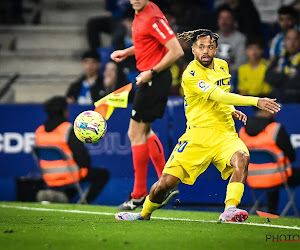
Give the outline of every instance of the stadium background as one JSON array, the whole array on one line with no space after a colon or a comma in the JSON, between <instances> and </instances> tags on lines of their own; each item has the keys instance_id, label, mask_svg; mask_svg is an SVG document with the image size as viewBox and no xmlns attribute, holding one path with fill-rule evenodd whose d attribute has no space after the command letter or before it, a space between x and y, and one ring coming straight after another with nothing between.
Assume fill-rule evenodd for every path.
<instances>
[{"instance_id":1,"label":"stadium background","mask_svg":"<svg viewBox=\"0 0 300 250\"><path fill-rule=\"evenodd\" d=\"M13 201L17 199L16 178L25 177L37 177L39 173L31 155L31 146L34 142L34 130L44 121L45 116L41 102L56 94L64 94L71 81L77 78L81 69L78 57L81 51L87 47L84 32L84 24L89 17L96 16L104 14L104 0L66 0L62 1L54 0L44 0L42 5L30 6L29 1L25 1L26 8L37 11L42 9L41 23L37 25L34 22L32 12L28 11L27 18L27 25L0 25L0 40L1 44L0 57L0 83L1 89L8 80L17 77L10 90L6 94L5 103L0 105L0 200L7 201ZM131 107L125 109L117 109L108 122L108 133L102 141L94 145L87 145L92 157L93 165L107 168L111 174L111 180L93 204L110 205L117 205L124 201L124 197L128 195L133 183L133 172L130 145L126 132L128 127ZM193 187L181 185L179 199L181 204L217 205L221 209L224 200L227 181L222 181L218 172L214 167L209 167ZM169 99L167 112L164 118L155 122L154 129L158 134L164 146L166 158L168 157L179 136L184 132L185 122L182 97ZM292 164L296 167L300 167L300 105L292 104L286 104L278 115L278 121L283 123L291 137L293 144L297 150L297 161ZM93 109L93 106L83 106L71 105L70 122L83 110ZM150 162L148 184L149 188L157 178L153 167ZM250 195L248 187L241 203L248 204L252 201ZM104 47L108 45L111 37L104 35ZM252 115L252 110L248 108L240 108L248 115ZM282 192L280 204L283 205L286 194ZM212 1L204 1L208 8L212 8ZM297 207L300 207L300 199L296 199ZM237 130L241 126L241 122L237 122ZM110 48L103 51L104 55ZM1 1L2 5L8 1Z\"/></svg>"}]
</instances>

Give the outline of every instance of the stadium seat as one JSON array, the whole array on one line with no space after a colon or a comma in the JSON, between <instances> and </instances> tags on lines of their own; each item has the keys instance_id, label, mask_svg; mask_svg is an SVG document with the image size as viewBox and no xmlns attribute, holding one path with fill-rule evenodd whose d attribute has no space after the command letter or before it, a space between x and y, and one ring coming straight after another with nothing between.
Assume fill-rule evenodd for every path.
<instances>
[{"instance_id":1,"label":"stadium seat","mask_svg":"<svg viewBox=\"0 0 300 250\"><path fill-rule=\"evenodd\" d=\"M294 212L295 216L299 217L298 211L294 202L295 198L296 189L294 188L295 189L290 188L287 182L288 181L284 181L283 184L275 187L262 189L263 188L257 188L248 184L250 186L252 195L253 197L254 203L249 212L249 214L254 214L255 212L259 207L263 199L265 198L268 191L272 191L284 188L287 193L288 197L288 201L280 215L281 216L285 216L289 209L292 207ZM251 164L255 164L276 163L278 162L277 156L272 152L266 149L263 149L249 148L250 156L250 160L249 169L251 169ZM282 172L280 172L283 179L284 180L286 180L285 179ZM257 196L258 191L261 191L259 196L258 194ZM279 170L281 169L280 167Z\"/></svg>"},{"instance_id":2,"label":"stadium seat","mask_svg":"<svg viewBox=\"0 0 300 250\"><path fill-rule=\"evenodd\" d=\"M80 184L75 177L69 164L67 155L58 147L54 146L39 146L35 145L32 147L32 151L33 157L42 174L43 174L44 169L40 167L40 160L54 161L61 160L65 161L67 164L68 169L70 169L70 172L73 177L74 181L74 183L70 185L61 186L62 189L67 187L74 186L76 189L78 193L79 197L78 201L75 203L80 204L87 204L86 197L89 190L89 187L85 188L85 189L84 193ZM53 195L58 196L57 190L54 189ZM49 187L50 191L54 187ZM63 199L58 199L58 201L61 200L65 200ZM47 194L47 192L44 193Z\"/></svg>"}]
</instances>

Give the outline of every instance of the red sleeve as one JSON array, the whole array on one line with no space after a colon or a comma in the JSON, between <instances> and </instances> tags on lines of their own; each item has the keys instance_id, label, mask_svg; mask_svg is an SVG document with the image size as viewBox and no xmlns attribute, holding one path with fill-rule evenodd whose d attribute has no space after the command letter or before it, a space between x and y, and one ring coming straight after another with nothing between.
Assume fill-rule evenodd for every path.
<instances>
[{"instance_id":1,"label":"red sleeve","mask_svg":"<svg viewBox=\"0 0 300 250\"><path fill-rule=\"evenodd\" d=\"M175 35L173 31L170 27L166 19L158 17L155 17L151 19L149 28L151 31L151 35L157 39L161 44L164 44L172 38L176 36Z\"/></svg>"}]
</instances>

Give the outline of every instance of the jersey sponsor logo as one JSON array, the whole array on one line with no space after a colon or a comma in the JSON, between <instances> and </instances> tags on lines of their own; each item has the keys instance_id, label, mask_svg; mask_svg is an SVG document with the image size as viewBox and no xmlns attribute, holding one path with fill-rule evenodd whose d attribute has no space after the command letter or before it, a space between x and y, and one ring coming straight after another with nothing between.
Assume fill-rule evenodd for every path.
<instances>
[{"instance_id":1,"label":"jersey sponsor logo","mask_svg":"<svg viewBox=\"0 0 300 250\"><path fill-rule=\"evenodd\" d=\"M206 92L212 87L203 80L200 80L198 83L198 87L204 92L206 93Z\"/></svg>"},{"instance_id":2,"label":"jersey sponsor logo","mask_svg":"<svg viewBox=\"0 0 300 250\"><path fill-rule=\"evenodd\" d=\"M230 80L226 83L225 84L224 79L220 79L222 80L217 81L217 86L228 85L232 84L231 83Z\"/></svg>"},{"instance_id":3,"label":"jersey sponsor logo","mask_svg":"<svg viewBox=\"0 0 300 250\"><path fill-rule=\"evenodd\" d=\"M161 31L156 23L155 22L152 26L160 35L163 39L167 39L166 38L165 34Z\"/></svg>"},{"instance_id":4,"label":"jersey sponsor logo","mask_svg":"<svg viewBox=\"0 0 300 250\"><path fill-rule=\"evenodd\" d=\"M195 71L193 70L192 69L189 73L193 76L195 75Z\"/></svg>"}]
</instances>

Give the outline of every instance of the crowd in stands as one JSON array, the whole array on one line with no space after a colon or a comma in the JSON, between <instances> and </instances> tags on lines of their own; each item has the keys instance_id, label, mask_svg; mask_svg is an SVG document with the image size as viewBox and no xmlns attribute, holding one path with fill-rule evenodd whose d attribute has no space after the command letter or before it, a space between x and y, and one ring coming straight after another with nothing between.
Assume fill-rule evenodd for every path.
<instances>
[{"instance_id":1,"label":"crowd in stands","mask_svg":"<svg viewBox=\"0 0 300 250\"><path fill-rule=\"evenodd\" d=\"M298 11L294 6L297 2L292 0L267 2L259 0L219 0L211 1L177 0L170 2L169 0L159 1L152 0L162 9L175 33L201 28L212 29L220 35L218 50L216 57L223 59L228 62L232 78L231 81L232 91L244 95L268 96L278 98L280 102L291 103L300 102L300 93L298 85L300 64L298 57L300 38L298 31ZM112 32L112 48L117 49L127 48L132 45L131 32L131 25L134 15L131 9L130 1L117 1L107 1L106 8L108 12L106 17L94 17L87 22L87 37L91 50L99 50L101 46L101 32ZM185 53L184 57L178 60L171 68L173 80L170 96L183 95L180 85L182 73L189 62L193 59L190 44L180 41ZM132 81L137 73L133 56L120 65L127 77L127 82Z\"/></svg>"},{"instance_id":2,"label":"crowd in stands","mask_svg":"<svg viewBox=\"0 0 300 250\"><path fill-rule=\"evenodd\" d=\"M291 103L300 102L300 40L298 22L299 21L297 0L200 0L151 0L162 9L175 33L202 28L212 29L220 35L217 57L227 61L230 69L232 91L244 95L270 96L278 98L279 102ZM69 102L77 102L81 104L89 103L109 92L129 82L133 82L138 73L134 57L130 57L119 65L114 65L110 60L109 55L113 50L127 48L133 45L131 30L134 13L129 0L105 0L106 15L91 17L86 24L86 38L89 45L90 53L99 53L98 66L99 75L92 80L82 77L75 83L70 86L67 95ZM185 53L171 68L173 79L172 87L170 92L171 96L184 95L180 86L182 73L193 57L190 44L183 41L179 41ZM114 72L123 72L125 77L110 86L106 71L115 68ZM101 35L104 33L110 34L112 38L110 47L103 47ZM85 62L83 59L83 67L86 73ZM22 1L15 1L19 7ZM106 63L109 63L109 68L105 68ZM119 78L121 73L116 73ZM92 93L96 89L97 94Z\"/></svg>"}]
</instances>

